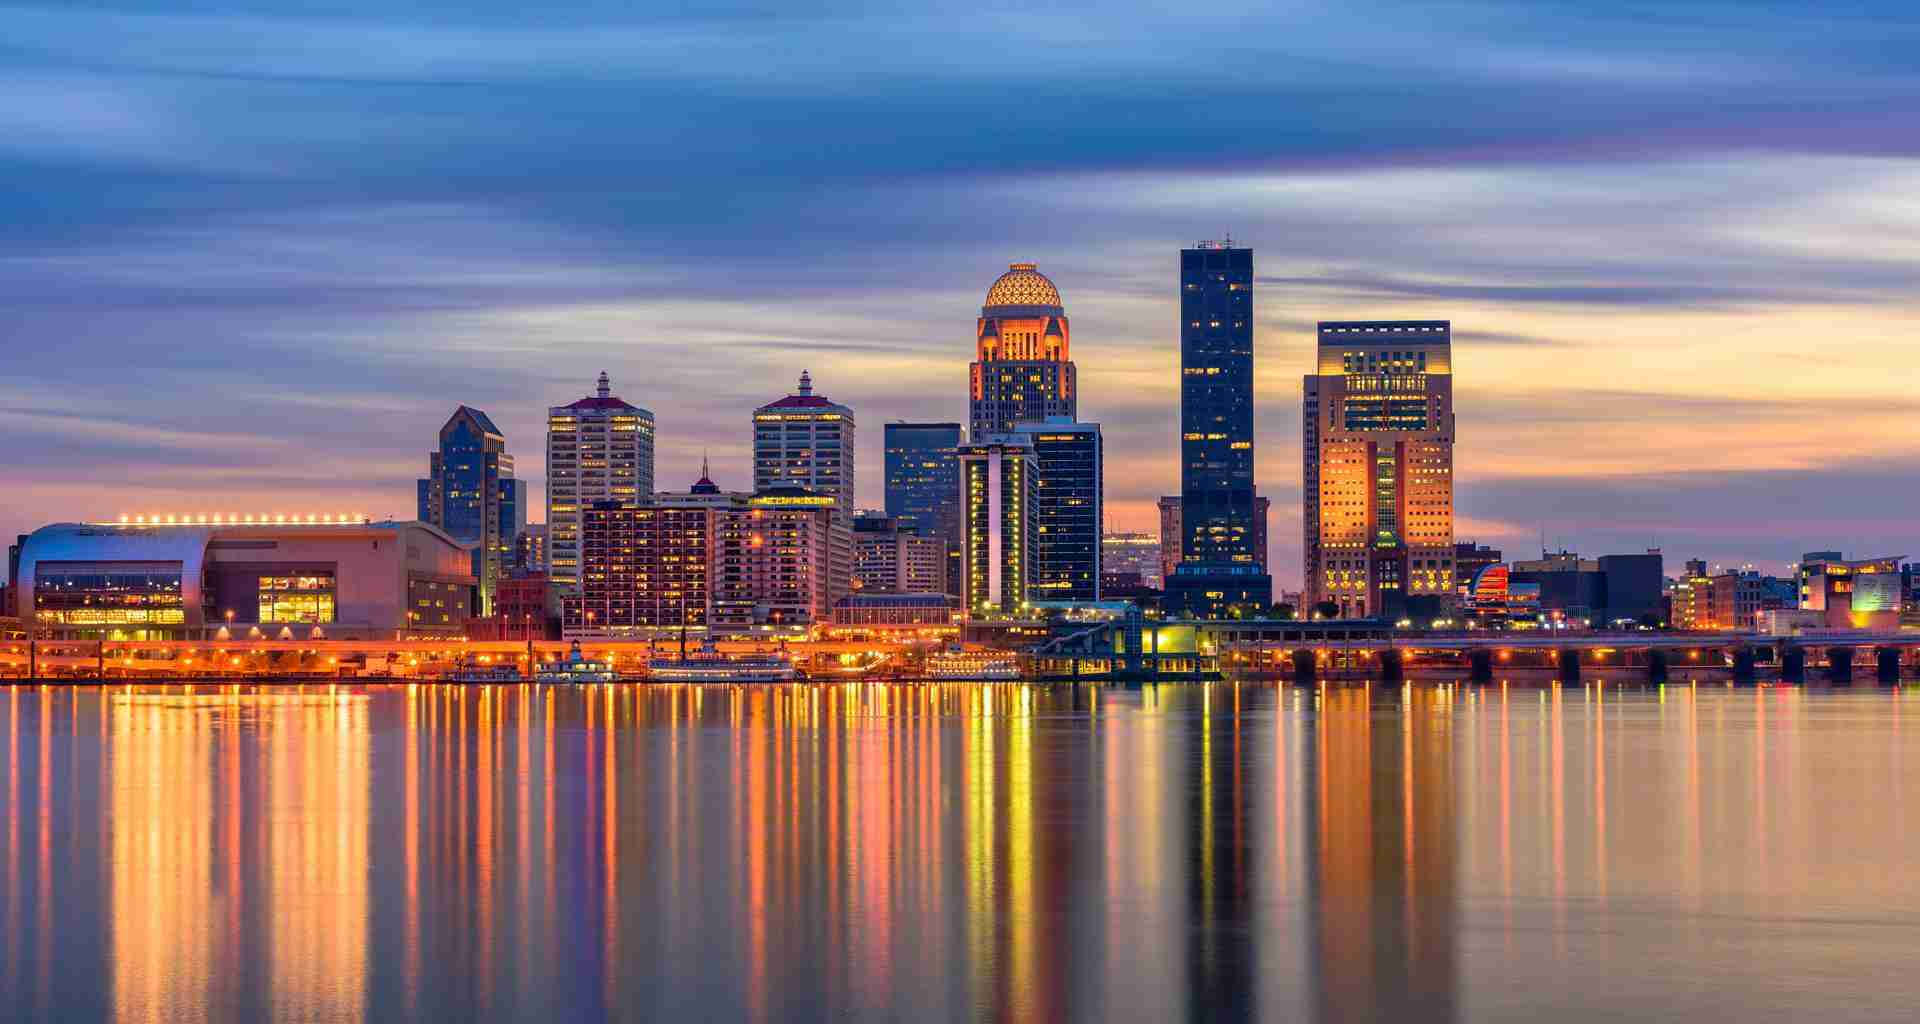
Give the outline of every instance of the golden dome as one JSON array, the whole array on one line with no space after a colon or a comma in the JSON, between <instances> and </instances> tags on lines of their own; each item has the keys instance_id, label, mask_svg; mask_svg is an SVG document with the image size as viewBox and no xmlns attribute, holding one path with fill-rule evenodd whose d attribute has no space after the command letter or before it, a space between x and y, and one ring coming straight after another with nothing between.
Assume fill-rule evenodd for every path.
<instances>
[{"instance_id":1,"label":"golden dome","mask_svg":"<svg viewBox=\"0 0 1920 1024\"><path fill-rule=\"evenodd\" d=\"M1035 263L1011 263L1008 271L997 278L987 293L983 314L997 307L1049 307L1058 312L1062 305L1060 294L1053 282L1037 270Z\"/></svg>"}]
</instances>

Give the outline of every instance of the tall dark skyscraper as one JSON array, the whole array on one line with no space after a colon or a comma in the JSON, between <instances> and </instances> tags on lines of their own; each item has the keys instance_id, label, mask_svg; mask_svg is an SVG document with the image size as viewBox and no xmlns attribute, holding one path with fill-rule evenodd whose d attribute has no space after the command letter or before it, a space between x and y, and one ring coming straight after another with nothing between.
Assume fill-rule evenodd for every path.
<instances>
[{"instance_id":1,"label":"tall dark skyscraper","mask_svg":"<svg viewBox=\"0 0 1920 1024\"><path fill-rule=\"evenodd\" d=\"M1055 417L1076 418L1076 368L1070 360L1070 328L1058 289L1033 263L1015 263L990 286L976 326L976 360L971 367L969 441L981 444L990 435L1010 432L1017 424L1039 422Z\"/></svg>"},{"instance_id":2,"label":"tall dark skyscraper","mask_svg":"<svg viewBox=\"0 0 1920 1024\"><path fill-rule=\"evenodd\" d=\"M897 521L899 527L941 541L947 554L946 588L949 593L959 593L959 561L961 537L961 507L956 452L961 442L961 426L957 423L921 423L897 422L884 424L884 504L886 515Z\"/></svg>"},{"instance_id":3,"label":"tall dark skyscraper","mask_svg":"<svg viewBox=\"0 0 1920 1024\"><path fill-rule=\"evenodd\" d=\"M476 545L473 554L473 573L479 581L480 614L489 614L494 583L506 576L516 535L526 526L526 482L514 479L514 459L507 453L504 436L484 412L461 405L439 431L439 449L430 454L430 476L417 480L418 518L441 528L458 541Z\"/></svg>"},{"instance_id":4,"label":"tall dark skyscraper","mask_svg":"<svg viewBox=\"0 0 1920 1024\"><path fill-rule=\"evenodd\" d=\"M1056 418L1040 424L1021 424L1015 432L1031 440L1037 472L1035 500L1035 531L1031 546L1030 601L1098 602L1101 596L1103 496L1103 452L1100 425Z\"/></svg>"},{"instance_id":5,"label":"tall dark skyscraper","mask_svg":"<svg viewBox=\"0 0 1920 1024\"><path fill-rule=\"evenodd\" d=\"M1176 613L1201 618L1223 617L1235 606L1263 611L1271 600L1271 578L1261 568L1254 549L1255 529L1253 354L1253 251L1230 242L1201 242L1180 254L1181 410L1181 564L1166 584L1167 605Z\"/></svg>"}]
</instances>

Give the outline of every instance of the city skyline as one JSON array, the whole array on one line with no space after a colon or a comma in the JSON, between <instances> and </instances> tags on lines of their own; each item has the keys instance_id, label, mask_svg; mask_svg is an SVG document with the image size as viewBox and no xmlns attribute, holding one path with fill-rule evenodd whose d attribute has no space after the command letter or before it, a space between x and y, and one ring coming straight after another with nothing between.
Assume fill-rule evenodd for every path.
<instances>
[{"instance_id":1,"label":"city skyline","mask_svg":"<svg viewBox=\"0 0 1920 1024\"><path fill-rule=\"evenodd\" d=\"M521 11L414 24L347 3L329 17L40 7L13 18L21 78L5 111L10 321L0 330L8 457L0 463L0 531L132 511L205 509L348 508L405 516L420 443L457 402L490 410L536 489L541 414L603 368L660 421L659 487L682 487L708 452L725 487L745 487L745 443L730 421L809 368L870 424L858 461L878 467L885 421L965 418L957 398L983 282L1016 259L1044 267L1071 299L1084 418L1130 471L1107 474L1107 518L1120 529L1152 529L1154 499L1176 489L1177 315L1163 288L1172 249L1228 230L1262 252L1255 328L1260 492L1274 501L1269 565L1283 584L1300 579L1299 385L1320 319L1451 319L1461 380L1456 536L1506 549L1665 550L1727 564L1783 565L1805 550L1905 550L1903 510L1920 496L1908 361L1915 228L1911 69L1883 49L1914 26L1902 9L1821 20L1822 52L1809 54L1795 13L1683 4L1657 33L1626 13L1488 5L1467 29L1401 9L1307 7L1184 32L1185 18L1130 9L1017 19L1010 11L888 16L827 10L767 19L668 17L591 30L552 27ZM571 142L648 109L658 135L701 139L683 150L624 142L572 146ZM984 38L1019 62L989 83L964 55ZM1059 42L1093 26L1105 42L1064 61ZM1223 65L1201 43L1226 34L1247 48ZM854 64L903 83L883 89L846 78ZM514 102L537 90L580 116L554 120L551 104ZM857 504L880 505L880 478L860 479ZM856 127L927 125L895 140ZM695 129L711 122L750 126L726 139ZM1232 132L1181 116L1204 107Z\"/></svg>"}]
</instances>

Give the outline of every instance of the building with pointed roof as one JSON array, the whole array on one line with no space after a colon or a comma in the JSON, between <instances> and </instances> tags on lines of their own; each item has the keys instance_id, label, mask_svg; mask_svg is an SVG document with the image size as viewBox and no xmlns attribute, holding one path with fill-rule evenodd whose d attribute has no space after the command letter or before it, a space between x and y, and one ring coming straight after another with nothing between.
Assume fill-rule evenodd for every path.
<instances>
[{"instance_id":1,"label":"building with pointed roof","mask_svg":"<svg viewBox=\"0 0 1920 1024\"><path fill-rule=\"evenodd\" d=\"M554 587L572 588L580 582L581 520L584 509L604 500L633 505L653 494L655 421L652 413L612 395L609 375L602 370L597 379L595 393L563 406L548 409L547 474L548 576Z\"/></svg>"},{"instance_id":2,"label":"building with pointed roof","mask_svg":"<svg viewBox=\"0 0 1920 1024\"><path fill-rule=\"evenodd\" d=\"M479 606L473 613L486 615L495 581L506 577L515 539L526 523L526 483L514 478L514 464L501 431L484 412L464 405L458 407L439 432L439 448L430 454L430 475L417 481L417 519L440 528L457 541L472 547L472 572L479 582Z\"/></svg>"},{"instance_id":3,"label":"building with pointed roof","mask_svg":"<svg viewBox=\"0 0 1920 1024\"><path fill-rule=\"evenodd\" d=\"M756 492L795 487L833 498L842 520L851 523L855 485L855 419L853 410L814 393L810 372L801 371L797 391L758 408L753 412L754 488Z\"/></svg>"}]
</instances>

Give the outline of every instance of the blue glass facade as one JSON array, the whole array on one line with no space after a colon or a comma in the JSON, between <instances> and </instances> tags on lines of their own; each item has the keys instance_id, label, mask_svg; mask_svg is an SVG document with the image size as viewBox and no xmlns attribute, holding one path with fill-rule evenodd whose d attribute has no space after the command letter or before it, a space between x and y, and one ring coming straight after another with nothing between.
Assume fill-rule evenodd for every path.
<instances>
[{"instance_id":1,"label":"blue glass facade","mask_svg":"<svg viewBox=\"0 0 1920 1024\"><path fill-rule=\"evenodd\" d=\"M526 524L527 501L524 481L515 479L512 456L506 452L504 437L485 413L462 405L440 430L438 450L431 452L429 476L417 481L418 518L443 529L456 540L473 546L473 573L479 581L480 614L489 614L494 583L506 577L515 536Z\"/></svg>"},{"instance_id":2,"label":"blue glass facade","mask_svg":"<svg viewBox=\"0 0 1920 1024\"><path fill-rule=\"evenodd\" d=\"M1181 566L1167 582L1167 600L1175 613L1210 618L1271 603L1271 579L1261 570L1255 547L1253 348L1253 251L1230 244L1205 242L1180 252L1181 367Z\"/></svg>"},{"instance_id":3,"label":"blue glass facade","mask_svg":"<svg viewBox=\"0 0 1920 1024\"><path fill-rule=\"evenodd\" d=\"M884 425L885 513L902 527L926 536L940 538L948 549L948 593L958 593L957 565L961 533L960 477L956 454L961 438L960 423L892 423Z\"/></svg>"}]
</instances>

